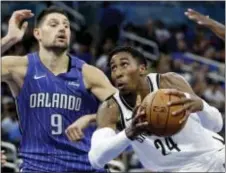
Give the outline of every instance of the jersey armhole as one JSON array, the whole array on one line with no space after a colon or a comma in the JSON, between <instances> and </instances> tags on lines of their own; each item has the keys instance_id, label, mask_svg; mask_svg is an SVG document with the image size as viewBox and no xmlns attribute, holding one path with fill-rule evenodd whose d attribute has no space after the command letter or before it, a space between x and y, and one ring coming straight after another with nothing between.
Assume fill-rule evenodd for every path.
<instances>
[{"instance_id":1,"label":"jersey armhole","mask_svg":"<svg viewBox=\"0 0 226 173\"><path fill-rule=\"evenodd\" d=\"M116 124L116 126L117 130L122 131L124 128L125 130L125 123L123 119L123 113L118 102L117 101L112 94L112 99L114 100L117 105L119 109L120 114L119 112L120 115L118 115L118 120Z\"/></svg>"},{"instance_id":2,"label":"jersey armhole","mask_svg":"<svg viewBox=\"0 0 226 173\"><path fill-rule=\"evenodd\" d=\"M33 60L30 59L32 57L32 59L34 55L32 54L30 54L31 56L29 59L29 56L28 55L26 56L28 61L27 66L26 72L24 77L24 81L19 91L17 96L15 96L16 101L17 100L21 97L20 96L24 89L27 84L28 86L29 80L29 78L33 75L31 74L32 70L32 65L31 61Z\"/></svg>"}]
</instances>

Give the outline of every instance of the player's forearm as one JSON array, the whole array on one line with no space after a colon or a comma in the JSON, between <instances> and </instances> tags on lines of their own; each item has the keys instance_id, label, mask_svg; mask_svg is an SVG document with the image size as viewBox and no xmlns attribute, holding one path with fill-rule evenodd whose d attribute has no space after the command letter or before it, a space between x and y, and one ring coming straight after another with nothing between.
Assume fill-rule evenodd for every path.
<instances>
[{"instance_id":1,"label":"player's forearm","mask_svg":"<svg viewBox=\"0 0 226 173\"><path fill-rule=\"evenodd\" d=\"M211 24L209 25L209 29L210 29L219 37L224 40L225 40L225 26L222 24L216 21L212 20Z\"/></svg>"},{"instance_id":2,"label":"player's forearm","mask_svg":"<svg viewBox=\"0 0 226 173\"><path fill-rule=\"evenodd\" d=\"M7 35L1 39L1 54L2 54L15 44L17 43L17 40L15 38L11 37L8 35Z\"/></svg>"},{"instance_id":3,"label":"player's forearm","mask_svg":"<svg viewBox=\"0 0 226 173\"><path fill-rule=\"evenodd\" d=\"M216 107L211 106L203 100L203 110L199 112L197 112L198 115L202 124L205 128L209 129L215 132L219 132L222 129L223 125L223 121L221 113L215 108Z\"/></svg>"},{"instance_id":4,"label":"player's forearm","mask_svg":"<svg viewBox=\"0 0 226 173\"><path fill-rule=\"evenodd\" d=\"M89 158L91 165L95 168L102 168L110 161L115 158L129 146L130 142L125 133L125 131L119 132L121 133L116 134L114 130L110 128L103 128L98 130L93 134L91 144L91 149L89 152Z\"/></svg>"}]
</instances>

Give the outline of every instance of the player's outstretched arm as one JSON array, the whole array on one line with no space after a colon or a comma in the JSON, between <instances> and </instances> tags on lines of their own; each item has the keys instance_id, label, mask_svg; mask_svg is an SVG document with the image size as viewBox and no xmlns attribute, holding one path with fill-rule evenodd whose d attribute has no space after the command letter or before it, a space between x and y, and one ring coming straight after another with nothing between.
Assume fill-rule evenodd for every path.
<instances>
[{"instance_id":1,"label":"player's outstretched arm","mask_svg":"<svg viewBox=\"0 0 226 173\"><path fill-rule=\"evenodd\" d=\"M116 88L112 86L112 85L109 80L103 72L97 68L93 66L85 64L83 67L83 74L85 79L84 80L86 87L86 88L90 89L93 94L101 101L103 101L107 99L109 97L115 93L116 93Z\"/></svg>"},{"instance_id":2,"label":"player's outstretched arm","mask_svg":"<svg viewBox=\"0 0 226 173\"><path fill-rule=\"evenodd\" d=\"M65 133L70 141L80 141L84 136L83 130L88 127L91 122L95 122L96 120L96 114L88 114L90 115L86 115L81 117L73 123L67 127L67 130L66 128Z\"/></svg>"},{"instance_id":3,"label":"player's outstretched arm","mask_svg":"<svg viewBox=\"0 0 226 173\"><path fill-rule=\"evenodd\" d=\"M111 84L107 77L104 74L104 73L95 67L85 64L82 69L84 78L84 82L86 86L86 88L91 90L91 91L100 101L104 101L104 100L112 95L116 92L116 90ZM76 121L68 127L67 128L65 132L70 141L78 141L82 139L84 135L83 131L91 122L95 122L96 120L96 114L90 114L92 115L87 115L83 116Z\"/></svg>"},{"instance_id":4,"label":"player's outstretched arm","mask_svg":"<svg viewBox=\"0 0 226 173\"><path fill-rule=\"evenodd\" d=\"M186 16L191 20L196 22L197 24L202 25L208 28L214 32L218 37L224 40L225 40L225 26L222 24L210 18L208 17L210 16L205 16L202 14L192 9L188 9L185 13Z\"/></svg>"},{"instance_id":5,"label":"player's outstretched arm","mask_svg":"<svg viewBox=\"0 0 226 173\"><path fill-rule=\"evenodd\" d=\"M1 54L5 52L7 50L12 46L21 40L23 37L28 25L28 22L24 22L22 25L22 22L26 19L28 19L34 16L34 14L30 11L32 10L28 10L24 9L26 10L19 10L14 12L11 17L9 21L8 30L8 32L6 36L1 39Z\"/></svg>"},{"instance_id":6,"label":"player's outstretched arm","mask_svg":"<svg viewBox=\"0 0 226 173\"><path fill-rule=\"evenodd\" d=\"M195 94L188 82L180 75L179 75L175 73L167 73L162 75L161 76L162 80L161 81L161 88L170 89L167 93L181 97L180 101L176 101L169 103L169 106L182 104L184 105L182 109L176 112L175 111L175 115L179 114L184 111L186 111L192 113L197 113L200 119L202 125L206 128L211 130L215 132L219 132L222 129L223 125L223 121L221 113L215 108L216 107L211 106Z\"/></svg>"},{"instance_id":7,"label":"player's outstretched arm","mask_svg":"<svg viewBox=\"0 0 226 173\"><path fill-rule=\"evenodd\" d=\"M102 168L111 160L115 158L130 144L130 140L128 139L124 130L116 135L116 125L118 121L119 111L117 105L113 99L112 98L103 102L98 111L97 116L97 120L98 128L94 133L91 140L91 148L89 152L89 159L92 166L98 169L98 168Z\"/></svg>"}]
</instances>

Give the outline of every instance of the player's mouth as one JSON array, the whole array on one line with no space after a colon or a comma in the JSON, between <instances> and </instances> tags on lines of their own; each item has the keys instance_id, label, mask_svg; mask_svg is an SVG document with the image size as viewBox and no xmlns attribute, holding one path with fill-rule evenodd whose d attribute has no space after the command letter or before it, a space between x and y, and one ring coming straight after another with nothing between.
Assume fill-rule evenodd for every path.
<instances>
[{"instance_id":1,"label":"player's mouth","mask_svg":"<svg viewBox=\"0 0 226 173\"><path fill-rule=\"evenodd\" d=\"M65 41L67 39L66 35L58 35L57 38L58 40Z\"/></svg>"},{"instance_id":2,"label":"player's mouth","mask_svg":"<svg viewBox=\"0 0 226 173\"><path fill-rule=\"evenodd\" d=\"M120 90L125 88L125 84L121 82L117 82L119 83L116 83L116 87Z\"/></svg>"}]
</instances>

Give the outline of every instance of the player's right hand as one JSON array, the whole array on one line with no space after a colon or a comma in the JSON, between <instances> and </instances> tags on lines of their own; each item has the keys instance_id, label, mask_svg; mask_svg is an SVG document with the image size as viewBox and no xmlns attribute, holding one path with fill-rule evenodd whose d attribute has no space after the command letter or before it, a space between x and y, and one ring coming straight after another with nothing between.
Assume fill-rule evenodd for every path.
<instances>
[{"instance_id":1,"label":"player's right hand","mask_svg":"<svg viewBox=\"0 0 226 173\"><path fill-rule=\"evenodd\" d=\"M133 112L132 118L133 117L131 125L125 129L125 132L128 138L132 140L136 139L137 136L141 134L149 134L150 136L149 125L146 119L145 108L143 105L143 102L141 105L141 98L142 97L138 96L136 102L136 106Z\"/></svg>"},{"instance_id":2,"label":"player's right hand","mask_svg":"<svg viewBox=\"0 0 226 173\"><path fill-rule=\"evenodd\" d=\"M30 11L32 10L23 9L25 10L18 10L13 13L9 21L8 31L7 35L8 37L13 39L18 42L19 41L23 38L25 32L28 26L28 22L26 20L24 23L24 20L28 19L34 16L34 14Z\"/></svg>"},{"instance_id":3,"label":"player's right hand","mask_svg":"<svg viewBox=\"0 0 226 173\"><path fill-rule=\"evenodd\" d=\"M76 120L74 123L67 127L67 130L66 128L65 132L67 136L70 141L80 141L84 136L83 130L86 128L87 128L91 121L91 116L93 115L87 115L83 116Z\"/></svg>"}]
</instances>

